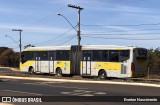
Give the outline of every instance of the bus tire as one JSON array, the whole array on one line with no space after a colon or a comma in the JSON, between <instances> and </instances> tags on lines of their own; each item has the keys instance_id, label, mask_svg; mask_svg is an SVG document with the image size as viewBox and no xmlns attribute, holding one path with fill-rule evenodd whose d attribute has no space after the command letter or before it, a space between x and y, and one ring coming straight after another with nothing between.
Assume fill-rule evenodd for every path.
<instances>
[{"instance_id":1,"label":"bus tire","mask_svg":"<svg viewBox=\"0 0 160 105\"><path fill-rule=\"evenodd\" d=\"M28 72L30 74L34 74L34 68L31 66L30 65Z\"/></svg>"},{"instance_id":2,"label":"bus tire","mask_svg":"<svg viewBox=\"0 0 160 105\"><path fill-rule=\"evenodd\" d=\"M101 79L106 79L107 77L106 71L104 70L100 70L98 74L98 77Z\"/></svg>"},{"instance_id":3,"label":"bus tire","mask_svg":"<svg viewBox=\"0 0 160 105\"><path fill-rule=\"evenodd\" d=\"M62 75L62 71L60 67L59 66L56 70L56 74L57 76L61 76Z\"/></svg>"}]
</instances>

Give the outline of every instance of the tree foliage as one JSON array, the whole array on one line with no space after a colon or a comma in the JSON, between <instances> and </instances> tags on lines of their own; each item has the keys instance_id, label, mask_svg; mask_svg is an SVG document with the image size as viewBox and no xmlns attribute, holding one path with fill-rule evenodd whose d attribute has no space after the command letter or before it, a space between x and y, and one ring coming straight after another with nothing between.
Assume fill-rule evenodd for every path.
<instances>
[{"instance_id":1,"label":"tree foliage","mask_svg":"<svg viewBox=\"0 0 160 105\"><path fill-rule=\"evenodd\" d=\"M9 67L19 67L19 52L14 52L13 49L12 49L5 47L0 47L0 66Z\"/></svg>"},{"instance_id":2,"label":"tree foliage","mask_svg":"<svg viewBox=\"0 0 160 105\"><path fill-rule=\"evenodd\" d=\"M160 48L159 47L155 49L152 48L148 50L148 64L150 71L151 74L155 74L160 75Z\"/></svg>"},{"instance_id":3,"label":"tree foliage","mask_svg":"<svg viewBox=\"0 0 160 105\"><path fill-rule=\"evenodd\" d=\"M36 47L33 45L29 44L25 46L24 45L24 49L28 48L29 47Z\"/></svg>"}]
</instances>

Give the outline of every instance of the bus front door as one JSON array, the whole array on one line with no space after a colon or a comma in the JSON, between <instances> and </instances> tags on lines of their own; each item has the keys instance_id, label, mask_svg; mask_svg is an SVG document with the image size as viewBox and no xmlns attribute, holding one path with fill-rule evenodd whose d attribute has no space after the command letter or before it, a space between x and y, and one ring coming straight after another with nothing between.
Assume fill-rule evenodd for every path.
<instances>
[{"instance_id":1,"label":"bus front door","mask_svg":"<svg viewBox=\"0 0 160 105\"><path fill-rule=\"evenodd\" d=\"M91 75L91 51L83 51L83 55L82 68L82 75Z\"/></svg>"}]
</instances>

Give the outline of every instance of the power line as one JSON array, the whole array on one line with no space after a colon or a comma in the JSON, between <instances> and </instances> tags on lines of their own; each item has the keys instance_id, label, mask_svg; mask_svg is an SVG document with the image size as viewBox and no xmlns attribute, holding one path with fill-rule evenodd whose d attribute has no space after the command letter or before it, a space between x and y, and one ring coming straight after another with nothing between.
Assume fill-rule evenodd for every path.
<instances>
[{"instance_id":1,"label":"power line","mask_svg":"<svg viewBox=\"0 0 160 105\"><path fill-rule=\"evenodd\" d=\"M52 17L50 17L56 13L50 13L52 14L47 14L49 15L45 16L38 20L32 23L27 24L22 26L23 27L32 26L40 24L44 22L48 22L48 21L56 19L58 16L53 17L55 18ZM59 9L54 12L58 12L64 9L65 8L67 7L64 6ZM68 11L68 7L67 9L64 10L67 11Z\"/></svg>"},{"instance_id":2,"label":"power line","mask_svg":"<svg viewBox=\"0 0 160 105\"><path fill-rule=\"evenodd\" d=\"M112 25L98 24L80 24L83 26L94 26L92 27L101 26L142 26L155 25L160 25L160 23L153 23L149 24L150 23L146 24L132 24L128 25L130 24L125 25L121 24L123 25L119 24L120 25L116 24L118 25Z\"/></svg>"},{"instance_id":3,"label":"power line","mask_svg":"<svg viewBox=\"0 0 160 105\"><path fill-rule=\"evenodd\" d=\"M11 48L14 49L18 49L20 47L13 47L15 48Z\"/></svg>"},{"instance_id":4,"label":"power line","mask_svg":"<svg viewBox=\"0 0 160 105\"><path fill-rule=\"evenodd\" d=\"M56 37L46 41L38 43L33 44L35 45L44 44L51 42L64 35L65 35L72 30L73 30L73 27L64 33Z\"/></svg>"},{"instance_id":5,"label":"power line","mask_svg":"<svg viewBox=\"0 0 160 105\"><path fill-rule=\"evenodd\" d=\"M75 36L73 36L73 37L59 45L59 46L64 44L74 39L75 38L77 37Z\"/></svg>"},{"instance_id":6,"label":"power line","mask_svg":"<svg viewBox=\"0 0 160 105\"><path fill-rule=\"evenodd\" d=\"M124 40L160 40L160 38L140 38L142 39L138 38L111 38L101 37L87 36L81 36L83 37L96 38L105 39L106 41L106 39L110 40L111 39Z\"/></svg>"},{"instance_id":7,"label":"power line","mask_svg":"<svg viewBox=\"0 0 160 105\"><path fill-rule=\"evenodd\" d=\"M98 35L102 36L113 35L160 35L160 33L137 33L131 34L127 33L129 34L123 33L119 34L115 34L101 33L85 33L80 35L83 35L81 36L90 35Z\"/></svg>"},{"instance_id":8,"label":"power line","mask_svg":"<svg viewBox=\"0 0 160 105\"><path fill-rule=\"evenodd\" d=\"M72 37L67 37L59 40L53 41L55 42L50 42L43 45L49 44L52 44L64 42L66 40L70 39Z\"/></svg>"},{"instance_id":9,"label":"power line","mask_svg":"<svg viewBox=\"0 0 160 105\"><path fill-rule=\"evenodd\" d=\"M15 42L12 42L8 43L0 43L3 45L11 45L15 44ZM19 42L17 41L16 41L17 43Z\"/></svg>"},{"instance_id":10,"label":"power line","mask_svg":"<svg viewBox=\"0 0 160 105\"><path fill-rule=\"evenodd\" d=\"M141 29L143 30L137 29L131 29L127 30L117 31L98 31L100 32L96 31L98 32L94 31L91 33L103 33L114 32L112 33L116 32L114 33L121 32L138 32L151 31L156 31L160 30L160 29Z\"/></svg>"}]
</instances>

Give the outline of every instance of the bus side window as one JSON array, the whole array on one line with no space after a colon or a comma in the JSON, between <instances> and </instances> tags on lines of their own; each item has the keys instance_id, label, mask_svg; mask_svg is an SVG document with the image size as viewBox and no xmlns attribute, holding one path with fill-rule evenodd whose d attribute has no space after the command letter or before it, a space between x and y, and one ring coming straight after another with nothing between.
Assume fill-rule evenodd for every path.
<instances>
[{"instance_id":1,"label":"bus side window","mask_svg":"<svg viewBox=\"0 0 160 105\"><path fill-rule=\"evenodd\" d=\"M119 51L115 50L111 50L110 52L109 50L109 61L114 62L119 62Z\"/></svg>"},{"instance_id":2,"label":"bus side window","mask_svg":"<svg viewBox=\"0 0 160 105\"><path fill-rule=\"evenodd\" d=\"M28 52L27 55L28 53L27 59L30 60L34 60L34 52Z\"/></svg>"},{"instance_id":3,"label":"bus side window","mask_svg":"<svg viewBox=\"0 0 160 105\"><path fill-rule=\"evenodd\" d=\"M53 51L49 51L49 60L55 60L55 52Z\"/></svg>"},{"instance_id":4,"label":"bus side window","mask_svg":"<svg viewBox=\"0 0 160 105\"><path fill-rule=\"evenodd\" d=\"M121 50L120 53L120 61L125 61L129 59L130 57L130 50Z\"/></svg>"},{"instance_id":5,"label":"bus side window","mask_svg":"<svg viewBox=\"0 0 160 105\"><path fill-rule=\"evenodd\" d=\"M69 52L70 51L66 50L63 52L64 60L69 60Z\"/></svg>"},{"instance_id":6,"label":"bus side window","mask_svg":"<svg viewBox=\"0 0 160 105\"><path fill-rule=\"evenodd\" d=\"M56 60L61 60L61 61L65 60L69 60L69 51L67 50L63 50L65 51L61 50L63 51L58 50L60 51L56 51Z\"/></svg>"},{"instance_id":7,"label":"bus side window","mask_svg":"<svg viewBox=\"0 0 160 105\"><path fill-rule=\"evenodd\" d=\"M21 58L21 62L25 62L26 60L26 52L22 52Z\"/></svg>"},{"instance_id":8,"label":"bus side window","mask_svg":"<svg viewBox=\"0 0 160 105\"><path fill-rule=\"evenodd\" d=\"M101 61L102 59L102 51L100 50L93 50L93 61Z\"/></svg>"},{"instance_id":9,"label":"bus side window","mask_svg":"<svg viewBox=\"0 0 160 105\"><path fill-rule=\"evenodd\" d=\"M42 52L41 59L42 60L48 60L48 51L44 51L46 52Z\"/></svg>"},{"instance_id":10,"label":"bus side window","mask_svg":"<svg viewBox=\"0 0 160 105\"><path fill-rule=\"evenodd\" d=\"M108 57L109 53L108 55L108 50L104 50L102 54L103 54L102 57L103 62L104 61L108 61Z\"/></svg>"}]
</instances>

